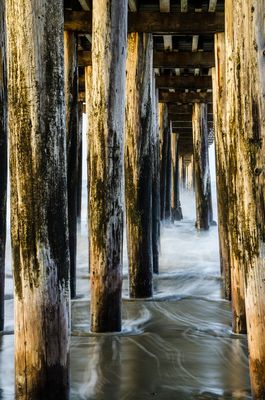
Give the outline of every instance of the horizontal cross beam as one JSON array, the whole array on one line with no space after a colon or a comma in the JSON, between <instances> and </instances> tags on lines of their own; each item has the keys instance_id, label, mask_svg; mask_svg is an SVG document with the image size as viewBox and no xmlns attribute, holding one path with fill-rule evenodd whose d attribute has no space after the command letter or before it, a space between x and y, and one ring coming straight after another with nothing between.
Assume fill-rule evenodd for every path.
<instances>
[{"instance_id":1,"label":"horizontal cross beam","mask_svg":"<svg viewBox=\"0 0 265 400\"><path fill-rule=\"evenodd\" d=\"M212 93L204 92L191 92L187 93L175 92L166 92L160 91L159 94L159 102L164 103L180 103L184 104L191 103L207 103L212 102Z\"/></svg>"},{"instance_id":2,"label":"horizontal cross beam","mask_svg":"<svg viewBox=\"0 0 265 400\"><path fill-rule=\"evenodd\" d=\"M160 52L154 51L153 64L153 68L187 68L191 67L196 68L209 68L214 66L214 53L208 52L198 52L194 53L190 52ZM78 51L78 64L81 66L92 66L92 53L89 51ZM204 78L209 78L207 77L201 77Z\"/></svg>"},{"instance_id":3,"label":"horizontal cross beam","mask_svg":"<svg viewBox=\"0 0 265 400\"><path fill-rule=\"evenodd\" d=\"M208 13L171 13L149 12L128 12L128 32L144 32L160 34L191 35L213 34L219 32L224 32L224 12ZM65 10L65 20L64 29L70 31L76 31L82 33L92 33L92 14L88 11L75 11Z\"/></svg>"},{"instance_id":4,"label":"horizontal cross beam","mask_svg":"<svg viewBox=\"0 0 265 400\"><path fill-rule=\"evenodd\" d=\"M169 104L168 107L168 112L171 114L182 114L180 115L187 114L192 114L193 108L193 106L189 104L184 104L180 105L174 104ZM208 116L209 114L213 114L213 106L210 102L207 107Z\"/></svg>"},{"instance_id":5,"label":"horizontal cross beam","mask_svg":"<svg viewBox=\"0 0 265 400\"><path fill-rule=\"evenodd\" d=\"M188 67L195 68L209 68L215 66L215 60L213 52L170 52L154 51L154 67L157 68L190 68Z\"/></svg>"},{"instance_id":6,"label":"horizontal cross beam","mask_svg":"<svg viewBox=\"0 0 265 400\"><path fill-rule=\"evenodd\" d=\"M184 113L177 114L173 113L169 113L168 115L169 119L170 120L174 123L183 122L191 122L192 120L192 113L182 114ZM208 113L207 118L209 120L207 121L212 123L213 121L213 114Z\"/></svg>"},{"instance_id":7,"label":"horizontal cross beam","mask_svg":"<svg viewBox=\"0 0 265 400\"><path fill-rule=\"evenodd\" d=\"M176 90L187 89L202 89L206 90L208 89L212 89L212 80L211 76L174 76L162 75L156 77L156 84L158 88L172 88Z\"/></svg>"}]
</instances>

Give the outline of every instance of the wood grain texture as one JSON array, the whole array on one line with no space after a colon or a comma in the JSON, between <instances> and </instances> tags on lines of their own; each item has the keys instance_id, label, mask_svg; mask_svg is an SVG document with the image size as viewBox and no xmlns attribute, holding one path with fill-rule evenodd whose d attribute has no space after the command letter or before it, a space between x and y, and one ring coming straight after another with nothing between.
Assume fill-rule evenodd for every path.
<instances>
[{"instance_id":1,"label":"wood grain texture","mask_svg":"<svg viewBox=\"0 0 265 400\"><path fill-rule=\"evenodd\" d=\"M69 253L67 211L65 104L64 93L64 65L63 6L62 1L50 2L43 0L7 0L7 9L8 67L8 95L10 146L11 212L11 225L13 264L15 291L15 369L16 399L48 400L53 398L64 400L69 398L69 377L68 373L69 355Z\"/></svg>"},{"instance_id":2,"label":"wood grain texture","mask_svg":"<svg viewBox=\"0 0 265 400\"><path fill-rule=\"evenodd\" d=\"M129 269L129 282L130 296L134 298L147 298L152 296L153 290L153 280L152 221L152 178L153 170L152 151L153 117L152 69L153 39L151 34L130 33L128 37L128 45L126 93L126 131L125 154L125 187L127 234Z\"/></svg>"},{"instance_id":3,"label":"wood grain texture","mask_svg":"<svg viewBox=\"0 0 265 400\"><path fill-rule=\"evenodd\" d=\"M4 330L4 311L5 265L6 228L6 214L7 192L7 80L6 57L6 37L5 14L5 0L0 0L0 331Z\"/></svg>"},{"instance_id":4,"label":"wood grain texture","mask_svg":"<svg viewBox=\"0 0 265 400\"><path fill-rule=\"evenodd\" d=\"M93 3L93 24L92 47L93 51L92 64L92 80L89 147L89 172L90 178L89 203L90 207L89 216L89 246L91 289L91 330L95 332L121 331L121 298L122 274L123 222L122 185L123 178L124 136L125 84L127 29L127 0L99 0Z\"/></svg>"},{"instance_id":5,"label":"wood grain texture","mask_svg":"<svg viewBox=\"0 0 265 400\"><path fill-rule=\"evenodd\" d=\"M228 136L226 121L226 69L225 40L225 33L215 34L215 51L216 67L212 69L213 91L214 121L215 139L216 161L216 178L217 194L218 216L218 220L220 256L221 271L224 282L225 297L229 300L231 300L231 279L230 256L229 229L228 225L229 207L229 196L227 168L228 161L227 158Z\"/></svg>"}]
</instances>

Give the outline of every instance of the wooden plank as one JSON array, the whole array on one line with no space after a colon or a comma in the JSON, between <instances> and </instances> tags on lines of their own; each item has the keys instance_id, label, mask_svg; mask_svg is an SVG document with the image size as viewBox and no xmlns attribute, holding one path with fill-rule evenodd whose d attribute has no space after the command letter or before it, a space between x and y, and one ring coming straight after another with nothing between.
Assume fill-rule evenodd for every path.
<instances>
[{"instance_id":1,"label":"wooden plank","mask_svg":"<svg viewBox=\"0 0 265 400\"><path fill-rule=\"evenodd\" d=\"M169 118L172 122L173 124L184 123L190 123L192 119L192 114L190 113L185 114L183 113L179 114L169 113ZM209 114L208 112L208 123L213 124L213 114Z\"/></svg>"},{"instance_id":2,"label":"wooden plank","mask_svg":"<svg viewBox=\"0 0 265 400\"><path fill-rule=\"evenodd\" d=\"M205 103L212 102L212 95L211 93L203 92L198 92L200 93L194 92L185 93L177 92L173 93L160 91L159 94L159 102L166 103L197 103Z\"/></svg>"},{"instance_id":3,"label":"wooden plank","mask_svg":"<svg viewBox=\"0 0 265 400\"><path fill-rule=\"evenodd\" d=\"M92 10L92 4L91 0L78 0L83 9L84 10L88 11Z\"/></svg>"},{"instance_id":4,"label":"wooden plank","mask_svg":"<svg viewBox=\"0 0 265 400\"><path fill-rule=\"evenodd\" d=\"M128 6L130 11L133 12L137 12L138 2L137 0L128 0Z\"/></svg>"},{"instance_id":5,"label":"wooden plank","mask_svg":"<svg viewBox=\"0 0 265 400\"><path fill-rule=\"evenodd\" d=\"M128 12L128 32L147 32L159 34L165 34L169 33L177 35L189 35L211 34L224 31L224 12L208 13L171 13L149 12ZM65 10L65 30L72 30L87 33L92 33L92 19L90 11L77 11Z\"/></svg>"},{"instance_id":6,"label":"wooden plank","mask_svg":"<svg viewBox=\"0 0 265 400\"><path fill-rule=\"evenodd\" d=\"M209 0L209 6L208 11L211 12L215 12L217 4L217 0Z\"/></svg>"},{"instance_id":7,"label":"wooden plank","mask_svg":"<svg viewBox=\"0 0 265 400\"><path fill-rule=\"evenodd\" d=\"M175 115L182 114L180 115L188 114L192 114L192 105L186 104L179 105L175 104L169 104L168 106L168 110L169 114L177 114ZM210 103L208 103L207 112L208 110L208 115L211 114L212 116L213 112L213 105Z\"/></svg>"},{"instance_id":8,"label":"wooden plank","mask_svg":"<svg viewBox=\"0 0 265 400\"><path fill-rule=\"evenodd\" d=\"M214 66L214 52L199 52L195 53L185 52L162 52L154 51L154 68L193 68L195 67L206 68Z\"/></svg>"},{"instance_id":9,"label":"wooden plank","mask_svg":"<svg viewBox=\"0 0 265 400\"><path fill-rule=\"evenodd\" d=\"M181 12L187 12L188 10L188 0L181 0Z\"/></svg>"},{"instance_id":10,"label":"wooden plank","mask_svg":"<svg viewBox=\"0 0 265 400\"><path fill-rule=\"evenodd\" d=\"M165 13L169 13L170 11L170 0L159 0L160 12Z\"/></svg>"},{"instance_id":11,"label":"wooden plank","mask_svg":"<svg viewBox=\"0 0 265 400\"><path fill-rule=\"evenodd\" d=\"M156 78L156 84L158 88L163 88L186 89L202 89L206 90L212 88L212 80L210 76L201 76L197 77L193 76L174 76L162 75L157 77Z\"/></svg>"}]
</instances>

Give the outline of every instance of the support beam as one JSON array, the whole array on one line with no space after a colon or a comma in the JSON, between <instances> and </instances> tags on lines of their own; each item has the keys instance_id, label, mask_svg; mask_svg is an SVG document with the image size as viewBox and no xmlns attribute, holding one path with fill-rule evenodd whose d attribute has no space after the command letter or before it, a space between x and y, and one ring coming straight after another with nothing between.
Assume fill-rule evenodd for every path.
<instances>
[{"instance_id":1,"label":"support beam","mask_svg":"<svg viewBox=\"0 0 265 400\"><path fill-rule=\"evenodd\" d=\"M166 194L167 188L166 190L167 184L167 166L168 158L169 134L170 134L169 129L168 109L166 104L159 103L159 120L160 142L160 197L161 205L160 209L161 215L161 221L165 220L166 211Z\"/></svg>"},{"instance_id":2,"label":"support beam","mask_svg":"<svg viewBox=\"0 0 265 400\"><path fill-rule=\"evenodd\" d=\"M228 143L226 156L228 161L227 167L227 180L229 196L229 209L228 222L230 251L231 271L231 281L232 313L233 317L232 322L233 331L237 333L246 333L245 290L245 277L244 262L242 259L244 252L244 248L241 237L241 220L244 224L244 219L249 217L244 217L244 212L242 209L245 190L245 174L240 168L239 150L243 143L240 132L243 130L242 123L239 118L245 119L242 111L237 115L237 110L240 105L236 96L241 96L240 86L236 79L240 77L239 73L241 67L237 60L237 53L235 53L235 33L237 29L237 21L240 17L234 13L235 3L229 0L226 3L226 14L227 22L225 36L226 40L225 44L226 58L226 105L225 112L226 116L227 136ZM246 169L248 158L243 162ZM244 90L244 99L248 95ZM248 208L250 212L250 202ZM246 178L250 176L247 173ZM253 132L252 127L250 132Z\"/></svg>"},{"instance_id":3,"label":"support beam","mask_svg":"<svg viewBox=\"0 0 265 400\"><path fill-rule=\"evenodd\" d=\"M78 156L77 175L77 220L80 224L81 220L82 200L82 173L83 155L82 157L83 151L83 102L78 102L78 147L77 152Z\"/></svg>"},{"instance_id":4,"label":"support beam","mask_svg":"<svg viewBox=\"0 0 265 400\"><path fill-rule=\"evenodd\" d=\"M181 0L181 12L187 12L188 10L188 0Z\"/></svg>"},{"instance_id":5,"label":"support beam","mask_svg":"<svg viewBox=\"0 0 265 400\"><path fill-rule=\"evenodd\" d=\"M5 0L0 0L0 177L1 175L0 182L0 331L4 330L4 311L5 265L6 228L6 215L7 193L7 80L6 57L6 37L5 14Z\"/></svg>"},{"instance_id":6,"label":"support beam","mask_svg":"<svg viewBox=\"0 0 265 400\"><path fill-rule=\"evenodd\" d=\"M213 91L214 120L215 140L216 162L216 179L217 193L218 219L220 258L221 273L224 281L224 291L226 299L231 300L231 281L230 258L229 228L228 224L229 208L229 194L227 176L227 168L228 162L227 158L228 144L228 135L226 123L226 75L225 38L225 33L215 34L215 51L216 67L212 69Z\"/></svg>"},{"instance_id":7,"label":"support beam","mask_svg":"<svg viewBox=\"0 0 265 400\"><path fill-rule=\"evenodd\" d=\"M128 0L128 6L130 11L133 12L137 12L138 4L138 0Z\"/></svg>"},{"instance_id":8,"label":"support beam","mask_svg":"<svg viewBox=\"0 0 265 400\"><path fill-rule=\"evenodd\" d=\"M183 219L182 211L181 207L180 198L180 194L179 171L179 155L178 142L178 138L179 134L173 133L171 135L171 141L172 163L172 197L171 201L172 213L172 217L173 221L179 221Z\"/></svg>"},{"instance_id":9,"label":"support beam","mask_svg":"<svg viewBox=\"0 0 265 400\"><path fill-rule=\"evenodd\" d=\"M142 33L146 32L158 34L191 35L212 34L224 31L224 13L220 12L212 13L172 13L148 12L146 11L142 12L130 12L128 15L128 31ZM81 33L92 33L92 14L87 11L75 11L65 10L65 30L77 31Z\"/></svg>"},{"instance_id":10,"label":"support beam","mask_svg":"<svg viewBox=\"0 0 265 400\"><path fill-rule=\"evenodd\" d=\"M18 3L16 0L6 0L7 17L8 61L8 99L10 146L11 212L11 228L14 280L15 332L15 382L17 399L69 399L69 277L70 272L67 213L65 105L64 88L64 62L63 11L61 2L23 0Z\"/></svg>"},{"instance_id":11,"label":"support beam","mask_svg":"<svg viewBox=\"0 0 265 400\"><path fill-rule=\"evenodd\" d=\"M211 186L209 165L208 144L207 112L207 104L195 104L193 107L193 140L194 156L195 178L196 211L196 228L199 230L208 230L211 222L211 211L212 207L211 202Z\"/></svg>"},{"instance_id":12,"label":"support beam","mask_svg":"<svg viewBox=\"0 0 265 400\"><path fill-rule=\"evenodd\" d=\"M265 103L264 94L265 90L264 35L265 25L264 18L265 0L240 0L236 2L229 0L226 3L226 53L229 58L227 65L227 110L229 129L230 146L228 155L233 163L229 165L234 184L234 192L231 193L235 215L237 219L237 236L233 238L233 257L237 256L236 260L239 264L243 273L245 286L245 299L249 356L250 374L253 399L258 400L265 398L265 286L264 272L265 252L265 227L264 194L265 182L264 173L265 135L264 115L265 111ZM234 79L232 93L229 79Z\"/></svg>"},{"instance_id":13,"label":"support beam","mask_svg":"<svg viewBox=\"0 0 265 400\"><path fill-rule=\"evenodd\" d=\"M165 13L169 13L170 11L170 0L159 0L160 12Z\"/></svg>"},{"instance_id":14,"label":"support beam","mask_svg":"<svg viewBox=\"0 0 265 400\"><path fill-rule=\"evenodd\" d=\"M208 11L210 12L214 12L216 11L217 1L218 0L209 0L209 6Z\"/></svg>"},{"instance_id":15,"label":"support beam","mask_svg":"<svg viewBox=\"0 0 265 400\"><path fill-rule=\"evenodd\" d=\"M193 90L200 89L204 90L211 89L212 87L212 81L211 76L202 76L196 77L191 75L189 76L175 76L165 75L161 75L156 77L156 84L158 88L172 88L176 90L180 90L189 89Z\"/></svg>"},{"instance_id":16,"label":"support beam","mask_svg":"<svg viewBox=\"0 0 265 400\"><path fill-rule=\"evenodd\" d=\"M160 237L160 139L158 119L158 91L155 84L155 76L153 72L152 91L152 97L153 119L153 126L152 133L153 131L152 144L152 154L153 164L152 173L153 171L152 180L152 237L153 259L153 273L159 273L159 259Z\"/></svg>"},{"instance_id":17,"label":"support beam","mask_svg":"<svg viewBox=\"0 0 265 400\"><path fill-rule=\"evenodd\" d=\"M89 67L85 67L85 97L86 107L85 111L86 115L86 121L87 129L86 133L87 145L87 198L90 199L90 178L91 180L90 173L90 145L92 138L90 138L90 134L94 135L90 128L92 109L92 98L91 100L92 92L92 67L87 66ZM89 229L90 223L90 205L88 201L87 208L87 225ZM90 273L90 257L88 254L88 270ZM88 228L88 244L90 241L90 231Z\"/></svg>"},{"instance_id":18,"label":"support beam","mask_svg":"<svg viewBox=\"0 0 265 400\"><path fill-rule=\"evenodd\" d=\"M193 110L193 106L190 104L183 104L179 105L175 104L169 104L168 106L168 110L170 114L174 113L175 114L181 114L181 115L189 113L190 114L192 114ZM207 114L212 116L213 112L213 107L212 103L208 103L207 108Z\"/></svg>"},{"instance_id":19,"label":"support beam","mask_svg":"<svg viewBox=\"0 0 265 400\"><path fill-rule=\"evenodd\" d=\"M70 278L71 298L75 298L76 294L76 260L77 238L77 208L78 164L78 81L77 47L77 35L73 32L64 32L64 40L65 90L66 120L67 166L68 207L69 244L70 254Z\"/></svg>"},{"instance_id":20,"label":"support beam","mask_svg":"<svg viewBox=\"0 0 265 400\"><path fill-rule=\"evenodd\" d=\"M160 90L159 93L159 102L164 103L181 103L185 104L190 103L208 103L208 102L212 103L212 93L204 92L191 92L187 93L175 92L176 93L169 92L165 92Z\"/></svg>"},{"instance_id":21,"label":"support beam","mask_svg":"<svg viewBox=\"0 0 265 400\"><path fill-rule=\"evenodd\" d=\"M192 68L196 67L205 68L209 68L214 66L214 53L210 52L199 52L195 53L185 52L162 52L154 51L154 58L153 62L154 68ZM91 51L78 51L78 62L79 66L91 66L92 62Z\"/></svg>"},{"instance_id":22,"label":"support beam","mask_svg":"<svg viewBox=\"0 0 265 400\"><path fill-rule=\"evenodd\" d=\"M197 67L202 68L209 68L214 66L214 52L193 52L195 53L187 52L170 52L154 51L154 68L193 68Z\"/></svg>"},{"instance_id":23,"label":"support beam","mask_svg":"<svg viewBox=\"0 0 265 400\"><path fill-rule=\"evenodd\" d=\"M172 163L171 142L171 130L169 125L168 142L168 144L166 158L167 156L166 173L166 186L165 207L165 219L169 221L171 221L172 214L171 213L172 188Z\"/></svg>"},{"instance_id":24,"label":"support beam","mask_svg":"<svg viewBox=\"0 0 265 400\"><path fill-rule=\"evenodd\" d=\"M92 45L93 53L91 107L89 145L89 165L90 185L89 202L90 206L89 227L89 245L91 292L91 331L96 332L121 331L121 304L122 270L123 224L122 185L123 167L125 91L126 54L127 38L127 0L102 0L93 2L93 26Z\"/></svg>"},{"instance_id":25,"label":"support beam","mask_svg":"<svg viewBox=\"0 0 265 400\"><path fill-rule=\"evenodd\" d=\"M126 205L129 271L129 289L131 298L147 298L152 296L153 290L153 262L152 239L152 165L153 165L151 152L152 148L152 131L153 127L152 114L152 70L153 38L151 34L145 34L131 33L128 37L127 75L126 120L125 165L125 193Z\"/></svg>"}]
</instances>

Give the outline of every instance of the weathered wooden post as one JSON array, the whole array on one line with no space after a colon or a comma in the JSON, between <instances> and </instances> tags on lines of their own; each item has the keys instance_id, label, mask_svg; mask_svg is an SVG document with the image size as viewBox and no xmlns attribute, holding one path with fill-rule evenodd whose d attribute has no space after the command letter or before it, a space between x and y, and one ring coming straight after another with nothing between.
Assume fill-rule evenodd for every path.
<instances>
[{"instance_id":1,"label":"weathered wooden post","mask_svg":"<svg viewBox=\"0 0 265 400\"><path fill-rule=\"evenodd\" d=\"M0 0L0 172L1 176L0 181L0 331L4 330L4 298L5 276L5 256L6 234L6 212L7 190L7 82L6 59L6 38L5 15L5 0Z\"/></svg>"},{"instance_id":2,"label":"weathered wooden post","mask_svg":"<svg viewBox=\"0 0 265 400\"><path fill-rule=\"evenodd\" d=\"M136 298L144 298L151 297L153 292L153 261L152 238L152 177L153 173L152 148L153 123L152 96L153 40L152 34L132 33L128 36L126 111L126 132L125 155L125 191L127 223L127 235L129 266L130 296Z\"/></svg>"},{"instance_id":3,"label":"weathered wooden post","mask_svg":"<svg viewBox=\"0 0 265 400\"><path fill-rule=\"evenodd\" d=\"M86 119L87 129L86 133L87 143L87 182L88 200L90 197L90 159L89 154L90 144L90 123L92 104L91 98L92 88L92 68L91 66L87 66L86 68L85 66L85 89L86 111ZM89 228L89 223L90 207L88 201L87 208L87 222ZM90 233L88 228L88 242ZM92 135L94 133L92 132L91 132ZM90 267L89 265L89 269L90 271Z\"/></svg>"},{"instance_id":4,"label":"weathered wooden post","mask_svg":"<svg viewBox=\"0 0 265 400\"><path fill-rule=\"evenodd\" d=\"M152 131L152 158L153 162L152 171L152 238L153 260L153 272L158 274L159 270L159 262L160 228L160 138L158 122L158 90L156 89L154 72L153 74L152 89L153 128Z\"/></svg>"},{"instance_id":5,"label":"weathered wooden post","mask_svg":"<svg viewBox=\"0 0 265 400\"><path fill-rule=\"evenodd\" d=\"M164 220L166 216L166 204L167 182L167 170L168 156L169 138L168 115L168 109L166 103L159 103L159 120L160 142L160 199L161 205L160 209L161 215L161 220Z\"/></svg>"},{"instance_id":6,"label":"weathered wooden post","mask_svg":"<svg viewBox=\"0 0 265 400\"><path fill-rule=\"evenodd\" d=\"M217 203L218 205L218 222L220 250L220 261L221 271L224 282L224 289L225 297L229 300L231 300L231 281L230 258L230 249L228 223L229 207L229 196L227 178L227 173L228 163L227 158L228 134L226 126L226 71L225 48L225 33L217 33L215 36L215 68L212 69L213 93L213 108L215 136L216 166Z\"/></svg>"},{"instance_id":7,"label":"weathered wooden post","mask_svg":"<svg viewBox=\"0 0 265 400\"><path fill-rule=\"evenodd\" d=\"M182 211L181 206L180 199L179 176L179 160L178 141L178 137L179 135L175 133L172 133L171 137L171 141L172 163L172 200L171 198L172 205L171 203L172 211L172 217L173 221L179 221L183 219Z\"/></svg>"},{"instance_id":8,"label":"weathered wooden post","mask_svg":"<svg viewBox=\"0 0 265 400\"><path fill-rule=\"evenodd\" d=\"M91 330L96 332L117 331L121 330L121 304L122 270L123 224L122 188L123 166L125 91L126 54L127 30L127 0L100 0L93 2L92 51L92 84L89 146L89 167L90 183L89 198L90 208L89 225L91 288Z\"/></svg>"},{"instance_id":9,"label":"weathered wooden post","mask_svg":"<svg viewBox=\"0 0 265 400\"><path fill-rule=\"evenodd\" d=\"M66 32L64 34L64 54L65 76L65 92L66 114L66 126L67 148L67 176L68 198L68 212L69 234L70 264L70 278L71 298L76 297L76 271L77 223L77 194L78 174L77 170L78 166L78 88L78 71L77 48L77 34L73 32Z\"/></svg>"},{"instance_id":10,"label":"weathered wooden post","mask_svg":"<svg viewBox=\"0 0 265 400\"><path fill-rule=\"evenodd\" d=\"M10 148L11 208L11 225L13 264L15 291L15 353L16 399L60 399L64 400L69 398L68 362L69 358L69 254L67 208L65 104L64 91L64 37L63 33L64 23L62 1L48 2L44 0L6 0L7 23L8 65L8 93Z\"/></svg>"},{"instance_id":11,"label":"weathered wooden post","mask_svg":"<svg viewBox=\"0 0 265 400\"><path fill-rule=\"evenodd\" d=\"M229 112L229 133L232 143L229 150L230 163L229 167L233 169L233 181L237 191L235 211L237 215L238 223L237 237L233 237L232 247L234 252L240 250L237 254L237 260L244 272L245 285L245 298L251 383L254 400L260 400L265 398L265 273L265 215L264 206L265 170L265 126L264 122L265 108L264 92L265 88L264 35L265 25L264 16L265 0L240 0L236 2L227 0L225 12L227 24L226 29L227 44L231 46L233 40L233 57L230 59L232 63L230 73L227 77L227 108ZM229 87L232 71L234 79L233 94L228 91ZM227 57L232 57L232 47L229 47ZM233 296L233 278L232 280L232 300Z\"/></svg>"},{"instance_id":12,"label":"weathered wooden post","mask_svg":"<svg viewBox=\"0 0 265 400\"><path fill-rule=\"evenodd\" d=\"M196 206L196 227L200 230L209 230L210 221L210 206L211 208L210 199L211 186L210 179L209 165L208 146L208 137L207 114L207 104L197 103L193 105L192 125L193 123L193 146L194 152L195 174L195 184Z\"/></svg>"},{"instance_id":13,"label":"weathered wooden post","mask_svg":"<svg viewBox=\"0 0 265 400\"><path fill-rule=\"evenodd\" d=\"M245 291L244 279L245 279L244 263L242 259L244 248L242 241L239 235L241 227L240 219L244 189L244 184L240 181L244 179L238 155L240 149L239 145L242 138L239 134L242 130L242 121L240 121L241 115L237 116L238 101L237 96L243 96L246 100L246 93L237 92L236 75L239 76L241 66L238 54L235 50L235 39L236 23L234 11L234 4L229 0L225 6L225 16L226 22L225 26L226 76L226 104L225 115L226 113L227 145L227 180L229 197L228 198L229 203L228 212L229 248L231 268L231 286L232 308L233 318L232 323L234 332L239 333L246 333Z\"/></svg>"},{"instance_id":14,"label":"weathered wooden post","mask_svg":"<svg viewBox=\"0 0 265 400\"><path fill-rule=\"evenodd\" d=\"M170 127L168 127L168 139L167 154L166 175L166 193L165 214L165 219L167 220L171 220L171 209L172 189L172 164L171 143L171 138L172 136Z\"/></svg>"},{"instance_id":15,"label":"weathered wooden post","mask_svg":"<svg viewBox=\"0 0 265 400\"><path fill-rule=\"evenodd\" d=\"M77 159L77 210L77 219L80 223L81 218L82 202L82 163L83 157L82 159L83 145L83 102L79 101L78 104L78 138Z\"/></svg>"}]
</instances>

